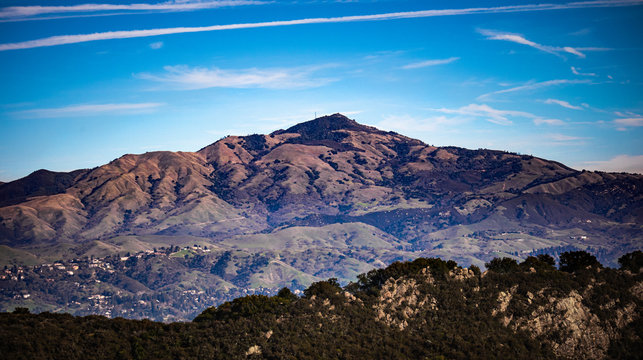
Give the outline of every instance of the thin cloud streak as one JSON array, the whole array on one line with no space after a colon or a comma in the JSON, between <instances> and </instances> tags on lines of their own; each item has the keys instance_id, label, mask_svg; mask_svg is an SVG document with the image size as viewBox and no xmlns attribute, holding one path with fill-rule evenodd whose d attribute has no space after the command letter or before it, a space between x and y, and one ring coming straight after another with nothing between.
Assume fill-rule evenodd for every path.
<instances>
[{"instance_id":1,"label":"thin cloud streak","mask_svg":"<svg viewBox=\"0 0 643 360\"><path fill-rule=\"evenodd\" d=\"M551 119L537 118L535 119L534 120L534 124L537 125L544 125L542 124L549 125L558 126L563 125L566 123L561 120L557 119Z\"/></svg>"},{"instance_id":2,"label":"thin cloud streak","mask_svg":"<svg viewBox=\"0 0 643 360\"><path fill-rule=\"evenodd\" d=\"M430 10L377 14L322 18L311 18L305 19L234 24L197 27L183 27L140 30L113 31L100 33L73 35L63 35L21 42L0 44L0 51L24 49L70 44L102 40L147 37L173 34L255 28L302 25L307 24L321 24L366 21L379 21L401 19L478 14L507 13L542 11L588 8L634 6L643 4L643 0L618 0L614 1L601 0L597 1L574 2L563 4L546 4L457 9Z\"/></svg>"},{"instance_id":3,"label":"thin cloud streak","mask_svg":"<svg viewBox=\"0 0 643 360\"><path fill-rule=\"evenodd\" d=\"M56 108L50 108L32 109L14 112L13 115L20 118L54 118L70 116L85 116L98 115L108 113L122 113L131 114L149 112L164 105L163 103L111 103L109 104L96 104L74 105Z\"/></svg>"},{"instance_id":4,"label":"thin cloud streak","mask_svg":"<svg viewBox=\"0 0 643 360\"><path fill-rule=\"evenodd\" d=\"M309 88L322 86L334 81L336 79L322 78L313 78L312 74L317 71L334 65L288 68L264 69L253 68L249 69L232 70L216 68L189 67L182 65L164 67L165 73L158 75L145 73L137 75L138 78L168 84L171 89L178 90L193 90L211 88L253 88L286 89Z\"/></svg>"},{"instance_id":5,"label":"thin cloud streak","mask_svg":"<svg viewBox=\"0 0 643 360\"><path fill-rule=\"evenodd\" d=\"M643 126L643 117L632 117L628 118L622 118L616 119L613 121L618 127L619 125L619 130L625 130L626 127L639 127Z\"/></svg>"},{"instance_id":6,"label":"thin cloud streak","mask_svg":"<svg viewBox=\"0 0 643 360\"><path fill-rule=\"evenodd\" d=\"M615 50L614 48L596 47L576 47L575 49L579 51L592 52L592 51L597 52L607 51L611 51Z\"/></svg>"},{"instance_id":7,"label":"thin cloud streak","mask_svg":"<svg viewBox=\"0 0 643 360\"><path fill-rule=\"evenodd\" d=\"M431 131L444 130L463 123L463 119L454 118L450 118L442 115L438 116L423 118L418 118L405 114L403 115L388 115L384 117L384 119L374 124L372 124L378 128L391 131L406 132L419 132L426 132Z\"/></svg>"},{"instance_id":8,"label":"thin cloud streak","mask_svg":"<svg viewBox=\"0 0 643 360\"><path fill-rule=\"evenodd\" d=\"M150 48L156 50L162 48L164 44L162 41L157 41L159 42L154 42L150 44L149 45Z\"/></svg>"},{"instance_id":9,"label":"thin cloud streak","mask_svg":"<svg viewBox=\"0 0 643 360\"><path fill-rule=\"evenodd\" d=\"M571 66L571 70L573 74L581 76L597 76L597 74L595 73L582 73L579 71L580 69L573 66Z\"/></svg>"},{"instance_id":10,"label":"thin cloud streak","mask_svg":"<svg viewBox=\"0 0 643 360\"><path fill-rule=\"evenodd\" d=\"M557 119L545 119L537 115L530 113L521 111L509 110L502 110L493 108L485 104L469 104L469 105L461 107L457 109L439 108L429 110L442 113L484 118L489 122L500 125L511 125L513 122L509 119L515 117L531 119L536 125L544 124L553 125L561 125L565 123Z\"/></svg>"},{"instance_id":11,"label":"thin cloud streak","mask_svg":"<svg viewBox=\"0 0 643 360\"><path fill-rule=\"evenodd\" d=\"M503 32L499 32L494 30L479 29L478 32L483 35L489 40L499 40L508 41L529 46L542 51L559 56L563 52L569 53L577 56L581 58L587 57L584 53L580 52L578 48L568 47L570 46L559 47L540 44L527 39L522 35Z\"/></svg>"},{"instance_id":12,"label":"thin cloud streak","mask_svg":"<svg viewBox=\"0 0 643 360\"><path fill-rule=\"evenodd\" d=\"M566 142L584 140L588 138L583 137L571 136L557 133L547 134L547 138L554 141L559 142Z\"/></svg>"},{"instance_id":13,"label":"thin cloud streak","mask_svg":"<svg viewBox=\"0 0 643 360\"><path fill-rule=\"evenodd\" d=\"M563 100L553 99L552 100L551 98L544 101L545 104L556 104L565 108L576 110L583 110L583 108L579 106L572 105L568 102Z\"/></svg>"},{"instance_id":14,"label":"thin cloud streak","mask_svg":"<svg viewBox=\"0 0 643 360\"><path fill-rule=\"evenodd\" d=\"M7 7L0 9L0 18L22 18L47 14L85 13L117 11L147 12L154 11L188 11L226 7L250 5L260 5L270 3L266 1L236 0L219 0L217 1L171 1L160 3L151 4L147 3L131 4L83 4L67 6L17 6Z\"/></svg>"},{"instance_id":15,"label":"thin cloud streak","mask_svg":"<svg viewBox=\"0 0 643 360\"><path fill-rule=\"evenodd\" d=\"M456 61L460 59L459 57L450 57L452 58L442 59L437 59L429 60L413 63L403 66L402 65L402 69L414 69L427 67L439 65L448 64Z\"/></svg>"},{"instance_id":16,"label":"thin cloud streak","mask_svg":"<svg viewBox=\"0 0 643 360\"><path fill-rule=\"evenodd\" d=\"M514 92L534 90L547 87L560 85L579 84L589 84L593 83L589 80L579 80L559 79L554 80L550 80L541 82L529 83L528 84L510 88L484 94L477 97L477 100L481 101L490 99L492 96L497 95L510 93Z\"/></svg>"}]
</instances>

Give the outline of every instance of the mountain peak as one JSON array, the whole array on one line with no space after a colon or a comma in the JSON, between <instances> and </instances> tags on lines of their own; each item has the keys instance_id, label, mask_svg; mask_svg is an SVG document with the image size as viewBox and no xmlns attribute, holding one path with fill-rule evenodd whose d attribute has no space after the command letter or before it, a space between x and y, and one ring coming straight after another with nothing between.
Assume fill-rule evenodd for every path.
<instances>
[{"instance_id":1,"label":"mountain peak","mask_svg":"<svg viewBox=\"0 0 643 360\"><path fill-rule=\"evenodd\" d=\"M312 120L297 124L285 130L276 131L277 134L288 133L297 133L306 138L325 138L328 133L338 130L346 130L361 131L371 133L381 133L383 132L373 127L363 125L339 113L335 114L319 117Z\"/></svg>"}]
</instances>

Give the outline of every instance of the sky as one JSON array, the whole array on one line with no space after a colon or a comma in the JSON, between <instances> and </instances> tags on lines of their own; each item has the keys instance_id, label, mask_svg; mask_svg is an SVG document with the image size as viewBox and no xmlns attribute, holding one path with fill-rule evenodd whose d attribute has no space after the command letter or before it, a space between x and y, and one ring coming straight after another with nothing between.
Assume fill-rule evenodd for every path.
<instances>
[{"instance_id":1,"label":"sky","mask_svg":"<svg viewBox=\"0 0 643 360\"><path fill-rule=\"evenodd\" d=\"M114 2L3 0L0 9L0 182L12 181L42 168L58 172L99 166L125 154L162 150L195 151L225 136L267 133L327 114L342 113L359 122L412 137L433 145L503 150L555 160L577 169L643 172L643 0L563 2L512 1L300 0L201 0Z\"/></svg>"}]
</instances>

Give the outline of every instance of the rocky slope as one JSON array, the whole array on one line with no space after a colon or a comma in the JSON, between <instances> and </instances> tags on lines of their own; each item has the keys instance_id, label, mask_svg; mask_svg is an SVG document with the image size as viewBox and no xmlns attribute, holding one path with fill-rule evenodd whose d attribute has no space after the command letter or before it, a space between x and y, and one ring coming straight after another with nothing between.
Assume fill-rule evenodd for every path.
<instances>
[{"instance_id":1,"label":"rocky slope","mask_svg":"<svg viewBox=\"0 0 643 360\"><path fill-rule=\"evenodd\" d=\"M594 266L575 266L574 273L555 270L551 256L531 257L519 265L515 261L510 268L495 267L484 273L473 266L469 269L460 267L454 262L422 258L409 262L396 262L388 267L361 274L358 281L342 288L332 279L313 283L300 299L285 288L272 297L257 295L245 296L205 310L191 322L167 324L90 316L82 318L48 313L33 315L20 308L12 314L0 313L0 353L11 358L61 358L70 359L91 357L129 359L201 358L220 359L264 358L271 359L373 359L377 358L482 359L496 358L529 359L640 359L642 321L641 317L643 278L641 253L637 252L622 270L604 269L593 258Z\"/></svg>"}]
</instances>

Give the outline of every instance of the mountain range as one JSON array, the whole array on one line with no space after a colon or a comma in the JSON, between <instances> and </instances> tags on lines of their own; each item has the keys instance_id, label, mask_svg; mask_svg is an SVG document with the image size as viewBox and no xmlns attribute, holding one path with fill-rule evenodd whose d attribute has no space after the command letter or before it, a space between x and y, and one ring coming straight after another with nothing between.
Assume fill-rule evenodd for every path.
<instances>
[{"instance_id":1,"label":"mountain range","mask_svg":"<svg viewBox=\"0 0 643 360\"><path fill-rule=\"evenodd\" d=\"M614 267L619 256L643 247L643 175L637 174L578 171L560 163L528 155L492 150L433 146L405 136L363 125L340 114L317 118L267 135L228 136L195 152L153 152L137 155L127 154L103 166L64 173L39 170L22 179L0 184L0 265L33 265L66 260L191 247L185 258L195 255L194 249L209 249L203 268L207 274L188 281L180 276L177 283L199 288L210 286L265 288L298 285L302 288L315 281L334 276L344 283L354 280L356 275L398 260L407 260L422 256L436 256L482 267L490 258L506 256L518 259L537 254L556 255L564 250L583 249L593 253L603 263Z\"/></svg>"}]
</instances>

